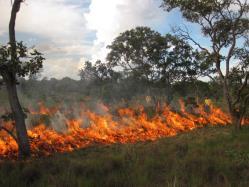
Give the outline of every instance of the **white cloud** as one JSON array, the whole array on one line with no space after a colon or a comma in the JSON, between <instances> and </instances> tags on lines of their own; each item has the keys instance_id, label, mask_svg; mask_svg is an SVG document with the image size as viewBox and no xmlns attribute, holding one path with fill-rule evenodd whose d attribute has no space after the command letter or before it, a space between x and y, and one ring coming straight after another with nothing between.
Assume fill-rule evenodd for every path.
<instances>
[{"instance_id":1,"label":"white cloud","mask_svg":"<svg viewBox=\"0 0 249 187\"><path fill-rule=\"evenodd\" d=\"M162 24L165 17L165 12L159 7L161 2L156 0L92 0L89 13L86 13L85 16L87 23L87 28L91 29L96 31L96 39L94 42L92 59L99 59L97 58L104 59L107 52L106 46L109 45L118 34L125 31L125 30L133 28L137 26L152 26L158 24Z\"/></svg>"},{"instance_id":2,"label":"white cloud","mask_svg":"<svg viewBox=\"0 0 249 187\"><path fill-rule=\"evenodd\" d=\"M74 55L79 56L83 56L89 53L91 49L91 46L88 44L83 44L85 45L74 43L69 44L71 45L65 44L61 44L53 42L47 43L49 42L41 42L35 47L40 51L41 51L47 55L51 56L58 55L68 55L72 56Z\"/></svg>"},{"instance_id":3,"label":"white cloud","mask_svg":"<svg viewBox=\"0 0 249 187\"><path fill-rule=\"evenodd\" d=\"M72 1L66 0L26 0L22 5L17 17L16 26L16 32L31 36L25 42L38 44L36 46L41 52L45 54L46 60L44 64L44 72L42 73L44 76L60 78L64 76L77 77L78 67L78 62L71 56L80 56L89 55L89 44L85 41L88 33L85 24L84 13L85 9L81 5L81 0L76 0ZM11 8L10 0L0 0L0 11L2 16L0 18L0 36L8 32L8 24L10 16ZM76 73L74 76L73 72Z\"/></svg>"},{"instance_id":4,"label":"white cloud","mask_svg":"<svg viewBox=\"0 0 249 187\"><path fill-rule=\"evenodd\" d=\"M56 59L52 58L53 59L48 59L44 65L44 72L42 72L42 75L50 78L53 77L58 78L56 79L61 79L64 77L69 77L75 79L79 79L79 70L81 67L82 60L76 60L73 58L60 58Z\"/></svg>"},{"instance_id":5,"label":"white cloud","mask_svg":"<svg viewBox=\"0 0 249 187\"><path fill-rule=\"evenodd\" d=\"M16 30L20 32L30 33L42 36L47 37L54 40L61 40L66 37L72 39L76 40L80 38L83 38L85 30L84 23L84 19L82 10L76 5L65 4L66 0L26 0L22 5L17 17ZM0 30L7 32L11 8L10 1L6 0L0 0L0 10L2 15L0 18L1 25L0 26Z\"/></svg>"},{"instance_id":6,"label":"white cloud","mask_svg":"<svg viewBox=\"0 0 249 187\"><path fill-rule=\"evenodd\" d=\"M44 64L44 76L60 78L67 75L76 79L79 66L83 59L104 59L107 53L106 46L111 43L114 38L120 33L128 29L141 25L152 26L161 24L165 14L159 7L161 0L89 0L82 2L82 0L25 0L17 17L16 31L31 37L26 42L37 44L37 48L46 55L46 61ZM0 36L8 32L8 24L11 8L10 0L0 0ZM90 7L85 7L81 4L87 5L86 1L90 3ZM94 37L96 33L96 39Z\"/></svg>"}]
</instances>

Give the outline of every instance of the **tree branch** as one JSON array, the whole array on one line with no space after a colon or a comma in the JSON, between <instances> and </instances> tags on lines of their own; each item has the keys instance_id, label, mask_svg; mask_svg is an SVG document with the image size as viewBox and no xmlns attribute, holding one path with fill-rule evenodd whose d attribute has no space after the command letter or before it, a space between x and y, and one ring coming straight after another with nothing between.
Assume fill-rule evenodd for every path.
<instances>
[{"instance_id":1,"label":"tree branch","mask_svg":"<svg viewBox=\"0 0 249 187\"><path fill-rule=\"evenodd\" d=\"M182 28L178 28L176 29L175 27L174 31L176 34L177 32L179 36L186 40L190 40L191 41L197 46L204 51L206 51L209 55L211 54L209 50L206 48L205 48L202 46L190 36L189 32L187 28L186 26L184 31Z\"/></svg>"},{"instance_id":2,"label":"tree branch","mask_svg":"<svg viewBox=\"0 0 249 187\"><path fill-rule=\"evenodd\" d=\"M230 67L230 61L233 55L234 50L236 46L236 38L239 33L235 33L235 31L239 22L242 17L244 13L244 8L246 4L244 5L242 5L240 1L237 1L240 7L239 14L240 15L236 18L235 19L234 24L232 26L232 44L229 50L226 60L226 77L230 76L229 75Z\"/></svg>"},{"instance_id":3,"label":"tree branch","mask_svg":"<svg viewBox=\"0 0 249 187\"><path fill-rule=\"evenodd\" d=\"M237 94L237 98L235 102L233 104L234 107L238 102L239 104L239 102L241 98L241 94L243 90L244 90L248 83L249 77L249 71L246 75L245 80L243 84L239 89ZM249 94L248 95L249 97Z\"/></svg>"}]
</instances>

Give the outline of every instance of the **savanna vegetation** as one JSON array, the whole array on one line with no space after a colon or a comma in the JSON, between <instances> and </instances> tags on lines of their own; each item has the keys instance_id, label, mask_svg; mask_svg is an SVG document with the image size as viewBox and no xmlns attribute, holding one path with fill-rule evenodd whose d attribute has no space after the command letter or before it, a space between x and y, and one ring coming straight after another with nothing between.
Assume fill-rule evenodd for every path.
<instances>
[{"instance_id":1,"label":"savanna vegetation","mask_svg":"<svg viewBox=\"0 0 249 187\"><path fill-rule=\"evenodd\" d=\"M248 139L249 129L245 128L236 134L231 127L208 127L203 129L153 142L122 145L118 144L109 146L96 146L71 153L61 154L48 158L33 159L27 162L18 162L7 161L1 162L0 173L0 186L57 186L63 187L100 186L201 186L248 186L249 175L249 158Z\"/></svg>"},{"instance_id":2,"label":"savanna vegetation","mask_svg":"<svg viewBox=\"0 0 249 187\"><path fill-rule=\"evenodd\" d=\"M249 132L247 124L242 125L244 119L249 117L249 23L249 5L247 1L237 0L220 1L212 0L201 1L195 0L162 0L162 7L165 11L180 10L184 19L189 23L198 25L204 38L209 39L208 46L204 46L193 38L188 29L184 27L175 27L172 32L164 35L148 27L142 26L131 29L119 34L108 47L109 51L105 60L89 61L84 62L83 67L79 72L79 81L66 77L60 80L44 78L39 75L44 59L43 54L32 48L27 47L23 42L17 42L15 36L15 23L17 15L24 0L14 0L9 25L9 43L0 45L0 88L1 112L0 130L9 133L17 143L19 152L19 158L26 161L0 161L0 186L249 186L249 151L248 146ZM83 103L91 109L96 108L96 103L100 102L114 107L111 113L115 114L115 109L119 107L131 107L135 104L144 106L144 110L149 117L153 117L156 113L158 106L166 103L175 111L180 110L178 99L183 99L193 109L210 99L214 104L229 114L233 126L223 127L207 127L170 138L163 138L157 141L123 145L117 144L106 146L95 145L89 148L70 153L58 154L50 157L37 159L31 158L30 143L26 127L32 127L24 120L31 115L29 108L37 108L40 102L48 106L55 106L59 104L71 106L75 103ZM13 121L14 129L10 130L4 126L4 122ZM49 121L49 115L45 120Z\"/></svg>"}]
</instances>

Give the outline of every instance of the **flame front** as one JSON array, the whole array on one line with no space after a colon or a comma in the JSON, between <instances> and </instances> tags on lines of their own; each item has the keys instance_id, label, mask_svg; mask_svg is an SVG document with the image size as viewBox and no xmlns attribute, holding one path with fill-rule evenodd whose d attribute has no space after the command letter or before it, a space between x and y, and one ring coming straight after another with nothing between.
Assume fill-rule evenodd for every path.
<instances>
[{"instance_id":1,"label":"flame front","mask_svg":"<svg viewBox=\"0 0 249 187\"><path fill-rule=\"evenodd\" d=\"M187 112L184 103L180 101L181 107L181 112L176 112L166 105L156 108L157 113L150 119L142 107L138 107L139 109L124 108L118 109L115 115L110 114L106 106L101 107L105 110L104 114L99 114L86 110L82 110L79 115L78 119L69 119L65 118L64 122L66 127L66 132L58 132L52 128L48 127L44 124L39 124L35 127L27 131L30 138L32 152L33 156L47 156L57 152L69 152L81 148L97 144L130 143L135 143L141 141L152 141L164 137L173 136L181 132L186 132L209 125L222 125L224 126L231 123L230 117L220 109L209 103L208 111L205 109L206 105L201 105L196 108L194 113ZM1 131L0 136L0 158L17 158L18 147L14 139L10 137L7 133ZM59 108L47 108L42 104L40 104L40 112L31 111L32 114L55 115ZM11 128L12 124L13 123L9 122L5 124L6 128ZM249 120L244 120L244 124L249 122Z\"/></svg>"}]
</instances>

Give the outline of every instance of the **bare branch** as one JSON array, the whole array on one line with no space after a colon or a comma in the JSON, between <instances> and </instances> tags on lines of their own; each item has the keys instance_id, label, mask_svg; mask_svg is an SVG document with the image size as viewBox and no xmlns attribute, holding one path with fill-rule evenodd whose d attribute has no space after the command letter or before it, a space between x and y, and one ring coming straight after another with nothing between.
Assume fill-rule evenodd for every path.
<instances>
[{"instance_id":1,"label":"bare branch","mask_svg":"<svg viewBox=\"0 0 249 187\"><path fill-rule=\"evenodd\" d=\"M197 46L204 51L206 51L209 55L211 54L209 50L206 48L202 46L190 36L189 32L186 26L185 25L185 30L181 29L183 28L177 27L179 28L174 28L173 31L174 32L180 36L182 38L186 40L190 40L191 41Z\"/></svg>"},{"instance_id":2,"label":"bare branch","mask_svg":"<svg viewBox=\"0 0 249 187\"><path fill-rule=\"evenodd\" d=\"M210 75L205 75L212 80L214 83L216 80L216 79Z\"/></svg>"},{"instance_id":3,"label":"bare branch","mask_svg":"<svg viewBox=\"0 0 249 187\"><path fill-rule=\"evenodd\" d=\"M233 38L232 45L229 50L226 60L226 77L230 76L229 75L230 67L230 61L233 55L234 50L236 46L236 35L233 30Z\"/></svg>"}]
</instances>

